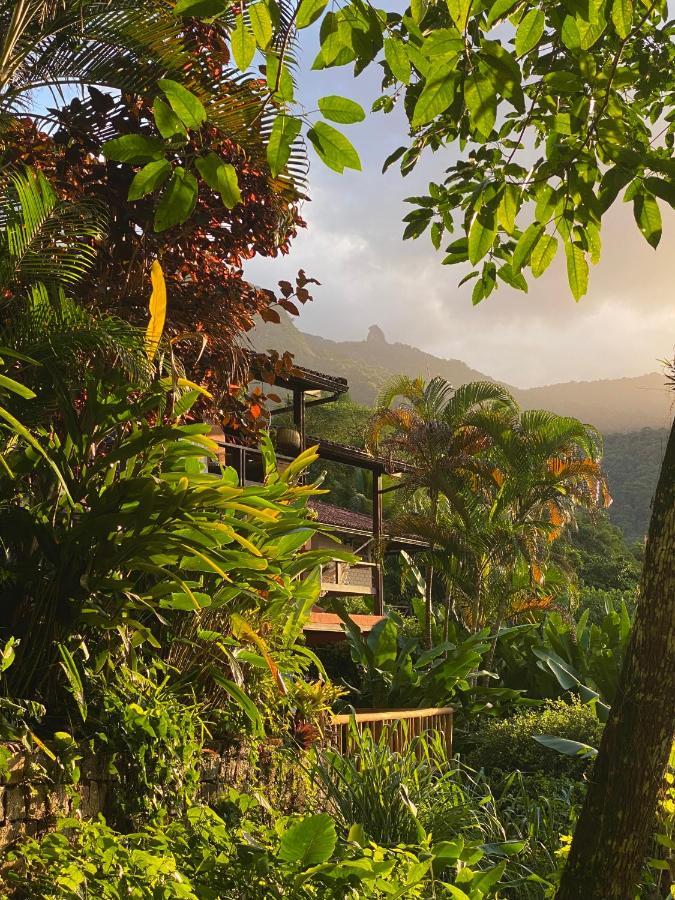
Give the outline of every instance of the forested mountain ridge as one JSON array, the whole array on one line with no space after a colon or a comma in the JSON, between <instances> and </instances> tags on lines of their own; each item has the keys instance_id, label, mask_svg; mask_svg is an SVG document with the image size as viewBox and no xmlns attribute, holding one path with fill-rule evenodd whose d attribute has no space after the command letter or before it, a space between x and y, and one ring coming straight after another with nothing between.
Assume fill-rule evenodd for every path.
<instances>
[{"instance_id":1,"label":"forested mountain ridge","mask_svg":"<svg viewBox=\"0 0 675 900\"><path fill-rule=\"evenodd\" d=\"M389 343L381 329L375 325L370 328L367 339L362 341L337 341L301 332L288 316L284 315L280 324L260 324L253 333L252 340L257 349L289 350L298 364L348 378L351 396L356 402L371 406L379 391L394 375L403 374L428 378L439 375L456 386L474 380L495 380L490 376L472 368L460 360L443 359L403 343ZM644 428L661 429L668 427L672 417L672 392L667 389L664 376L657 371L643 376L580 382L573 381L522 390L506 384L523 409L549 409L561 414L571 415L592 424L605 434L632 431Z\"/></svg>"},{"instance_id":2,"label":"forested mountain ridge","mask_svg":"<svg viewBox=\"0 0 675 900\"><path fill-rule=\"evenodd\" d=\"M646 535L651 511L651 503L668 439L668 429L644 428L630 433L614 433L605 435L603 466L607 474L613 499L609 512L610 520L619 527L629 541L640 540Z\"/></svg>"}]
</instances>

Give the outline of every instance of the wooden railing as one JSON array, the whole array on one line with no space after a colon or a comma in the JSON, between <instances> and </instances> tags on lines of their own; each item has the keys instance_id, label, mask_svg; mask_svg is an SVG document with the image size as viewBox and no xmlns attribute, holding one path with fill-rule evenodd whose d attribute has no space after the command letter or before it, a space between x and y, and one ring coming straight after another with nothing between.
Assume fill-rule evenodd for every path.
<instances>
[{"instance_id":1,"label":"wooden railing","mask_svg":"<svg viewBox=\"0 0 675 900\"><path fill-rule=\"evenodd\" d=\"M357 711L353 714L334 715L332 719L329 740L330 745L342 755L349 755L352 751L352 740L350 736L350 724L352 720L359 731L368 729L377 741L384 733L388 746L395 751L402 751L413 742L416 737L426 732L435 731L440 733L449 757L452 753L453 709L450 706L420 709L374 709Z\"/></svg>"}]
</instances>

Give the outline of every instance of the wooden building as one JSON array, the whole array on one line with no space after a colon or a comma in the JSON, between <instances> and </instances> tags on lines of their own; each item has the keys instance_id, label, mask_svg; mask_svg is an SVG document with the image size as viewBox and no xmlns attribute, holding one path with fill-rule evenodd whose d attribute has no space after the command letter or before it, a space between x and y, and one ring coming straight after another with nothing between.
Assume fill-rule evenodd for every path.
<instances>
[{"instance_id":1,"label":"wooden building","mask_svg":"<svg viewBox=\"0 0 675 900\"><path fill-rule=\"evenodd\" d=\"M309 446L318 445L321 460L369 471L372 476L372 515L341 508L323 500L313 499L310 503L321 523L327 525L340 539L344 547L359 557L360 562L356 566L338 562L323 567L321 579L322 595L356 595L370 599L371 614L350 616L364 633L380 620L384 611L383 554L403 548L412 549L422 547L423 543L412 538L403 540L387 534L382 512L382 479L384 475L394 475L409 470L406 464L375 456L363 449L312 436L306 433L305 414L309 406L333 402L348 391L347 379L330 376L297 366L291 375L277 378L274 386L288 390L289 403L272 411L273 418L292 415L292 427L283 426L277 429L277 456L281 466ZM262 460L259 451L232 443L223 438L219 441L223 447L223 461L237 469L242 484L262 478ZM341 639L344 635L343 626L338 616L316 608L306 628L311 643L324 643ZM324 535L318 534L312 539L311 548L333 543Z\"/></svg>"}]
</instances>

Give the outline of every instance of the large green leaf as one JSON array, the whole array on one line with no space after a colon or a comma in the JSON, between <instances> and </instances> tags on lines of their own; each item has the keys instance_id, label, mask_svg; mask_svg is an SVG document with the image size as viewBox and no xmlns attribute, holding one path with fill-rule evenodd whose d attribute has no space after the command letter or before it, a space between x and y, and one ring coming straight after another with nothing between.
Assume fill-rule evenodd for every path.
<instances>
[{"instance_id":1,"label":"large green leaf","mask_svg":"<svg viewBox=\"0 0 675 900\"><path fill-rule=\"evenodd\" d=\"M469 261L474 265L488 253L492 247L496 232L495 219L495 213L484 207L475 214L469 230L468 243L468 247Z\"/></svg>"},{"instance_id":2,"label":"large green leaf","mask_svg":"<svg viewBox=\"0 0 675 900\"><path fill-rule=\"evenodd\" d=\"M161 135L166 139L172 138L174 135L181 134L186 135L186 130L185 125L168 104L163 101L160 97L156 97L153 106L153 112L156 126Z\"/></svg>"},{"instance_id":3,"label":"large green leaf","mask_svg":"<svg viewBox=\"0 0 675 900\"><path fill-rule=\"evenodd\" d=\"M293 116L279 115L275 119L270 136L267 151L267 159L273 176L277 176L285 167L290 157L292 145L301 130L301 121Z\"/></svg>"},{"instance_id":4,"label":"large green leaf","mask_svg":"<svg viewBox=\"0 0 675 900\"><path fill-rule=\"evenodd\" d=\"M633 12L633 4L632 0L613 0L611 12L612 21L619 37L624 39L629 35L632 26Z\"/></svg>"},{"instance_id":5,"label":"large green leaf","mask_svg":"<svg viewBox=\"0 0 675 900\"><path fill-rule=\"evenodd\" d=\"M644 191L640 191L634 198L633 205L634 217L639 229L647 241L652 247L656 248L660 241L662 234L662 220L657 200L650 194Z\"/></svg>"},{"instance_id":6,"label":"large green leaf","mask_svg":"<svg viewBox=\"0 0 675 900\"><path fill-rule=\"evenodd\" d=\"M429 71L424 87L416 103L411 123L414 128L430 122L449 107L453 101L455 94L455 87L458 77L457 73L444 64L439 64Z\"/></svg>"},{"instance_id":7,"label":"large green leaf","mask_svg":"<svg viewBox=\"0 0 675 900\"><path fill-rule=\"evenodd\" d=\"M20 396L24 399L32 399L36 396L34 391L14 379L4 375L0 374L0 389L12 392Z\"/></svg>"},{"instance_id":8,"label":"large green leaf","mask_svg":"<svg viewBox=\"0 0 675 900\"><path fill-rule=\"evenodd\" d=\"M196 130L205 122L207 117L205 108L199 98L181 84L170 79L160 79L158 83L168 100L170 105L174 112L188 129Z\"/></svg>"},{"instance_id":9,"label":"large green leaf","mask_svg":"<svg viewBox=\"0 0 675 900\"><path fill-rule=\"evenodd\" d=\"M297 28L302 29L309 26L320 17L327 4L327 0L301 0L296 17L295 22Z\"/></svg>"},{"instance_id":10,"label":"large green leaf","mask_svg":"<svg viewBox=\"0 0 675 900\"><path fill-rule=\"evenodd\" d=\"M597 42L602 35L606 27L606 20L601 6L594 4L593 0L589 1L590 10L588 20L583 16L577 15L575 19L579 33L580 39L580 46L582 50L588 50Z\"/></svg>"},{"instance_id":11,"label":"large green leaf","mask_svg":"<svg viewBox=\"0 0 675 900\"><path fill-rule=\"evenodd\" d=\"M148 194L153 192L163 185L171 173L171 166L167 159L161 159L146 164L135 176L131 183L129 190L127 200L132 201L137 200Z\"/></svg>"},{"instance_id":12,"label":"large green leaf","mask_svg":"<svg viewBox=\"0 0 675 900\"><path fill-rule=\"evenodd\" d=\"M546 747L565 755L577 757L583 759L591 759L596 757L598 752L596 748L584 743L549 735L533 735L534 740Z\"/></svg>"},{"instance_id":13,"label":"large green leaf","mask_svg":"<svg viewBox=\"0 0 675 900\"><path fill-rule=\"evenodd\" d=\"M318 155L328 167L341 174L345 168L351 168L357 170L361 169L360 159L356 150L348 139L342 133L320 120L307 132L307 136L313 145Z\"/></svg>"},{"instance_id":14,"label":"large green leaf","mask_svg":"<svg viewBox=\"0 0 675 900\"><path fill-rule=\"evenodd\" d=\"M580 299L587 293L589 268L585 252L574 242L565 242L565 248L567 263L567 271L569 286L576 301Z\"/></svg>"},{"instance_id":15,"label":"large green leaf","mask_svg":"<svg viewBox=\"0 0 675 900\"><path fill-rule=\"evenodd\" d=\"M227 692L250 721L255 735L259 737L263 737L265 732L263 720L255 704L241 688L233 682L225 678L218 670L214 670L209 673L216 684Z\"/></svg>"},{"instance_id":16,"label":"large green leaf","mask_svg":"<svg viewBox=\"0 0 675 900\"><path fill-rule=\"evenodd\" d=\"M389 37L384 40L384 50L385 58L395 78L405 84L410 83L411 73L411 65L404 44L397 38Z\"/></svg>"},{"instance_id":17,"label":"large green leaf","mask_svg":"<svg viewBox=\"0 0 675 900\"><path fill-rule=\"evenodd\" d=\"M298 822L291 825L283 832L278 853L279 858L285 861L295 863L303 867L307 867L325 862L332 856L337 842L337 836L334 823L331 817L325 813L306 816Z\"/></svg>"},{"instance_id":18,"label":"large green leaf","mask_svg":"<svg viewBox=\"0 0 675 900\"><path fill-rule=\"evenodd\" d=\"M511 184L507 184L504 189L504 193L498 207L497 214L497 221L508 234L513 234L515 228L516 218L519 206L519 188L515 185Z\"/></svg>"},{"instance_id":19,"label":"large green leaf","mask_svg":"<svg viewBox=\"0 0 675 900\"><path fill-rule=\"evenodd\" d=\"M318 99L318 106L323 116L331 121L343 124L350 124L362 121L366 118L363 108L357 103L350 99L335 95L331 95Z\"/></svg>"},{"instance_id":20,"label":"large green leaf","mask_svg":"<svg viewBox=\"0 0 675 900\"><path fill-rule=\"evenodd\" d=\"M495 23L509 14L518 1L519 0L495 0L488 15L487 22L488 29Z\"/></svg>"},{"instance_id":21,"label":"large green leaf","mask_svg":"<svg viewBox=\"0 0 675 900\"><path fill-rule=\"evenodd\" d=\"M248 6L248 10L251 26L256 42L261 49L266 49L272 41L273 33L273 25L271 16L268 8L265 2L257 2Z\"/></svg>"},{"instance_id":22,"label":"large green leaf","mask_svg":"<svg viewBox=\"0 0 675 900\"><path fill-rule=\"evenodd\" d=\"M543 34L545 25L545 17L544 12L540 9L536 8L529 11L521 21L516 32L515 45L516 54L519 58L524 55L534 48L539 42Z\"/></svg>"},{"instance_id":23,"label":"large green leaf","mask_svg":"<svg viewBox=\"0 0 675 900\"><path fill-rule=\"evenodd\" d=\"M187 220L193 211L197 201L198 189L196 178L181 167L177 167L174 171L170 181L161 196L155 212L154 226L155 232L160 232Z\"/></svg>"},{"instance_id":24,"label":"large green leaf","mask_svg":"<svg viewBox=\"0 0 675 900\"><path fill-rule=\"evenodd\" d=\"M448 9L451 17L458 30L463 33L465 31L472 6L472 0L446 0Z\"/></svg>"},{"instance_id":25,"label":"large green leaf","mask_svg":"<svg viewBox=\"0 0 675 900\"><path fill-rule=\"evenodd\" d=\"M384 618L375 624L368 635L367 644L373 656L374 667L385 670L391 670L396 661L398 649L397 638L398 630L392 619Z\"/></svg>"},{"instance_id":26,"label":"large green leaf","mask_svg":"<svg viewBox=\"0 0 675 900\"><path fill-rule=\"evenodd\" d=\"M516 275L521 271L522 267L528 263L534 248L540 239L544 232L544 226L537 222L533 222L521 235L516 245L511 263L513 274Z\"/></svg>"},{"instance_id":27,"label":"large green leaf","mask_svg":"<svg viewBox=\"0 0 675 900\"><path fill-rule=\"evenodd\" d=\"M138 134L129 134L107 141L102 148L102 152L106 159L113 161L132 164L144 164L162 157L165 151L165 144L160 138Z\"/></svg>"},{"instance_id":28,"label":"large green leaf","mask_svg":"<svg viewBox=\"0 0 675 900\"><path fill-rule=\"evenodd\" d=\"M220 195L225 207L231 209L242 201L239 187L237 173L232 165L223 161L217 154L211 152L204 157L198 158L195 164L199 172L210 187Z\"/></svg>"},{"instance_id":29,"label":"large green leaf","mask_svg":"<svg viewBox=\"0 0 675 900\"><path fill-rule=\"evenodd\" d=\"M472 127L477 135L487 139L495 123L496 117L497 97L492 80L482 72L476 68L467 77L464 84L464 98Z\"/></svg>"},{"instance_id":30,"label":"large green leaf","mask_svg":"<svg viewBox=\"0 0 675 900\"><path fill-rule=\"evenodd\" d=\"M234 27L230 35L232 54L237 67L242 71L246 71L249 67L255 55L256 49L256 40L246 24L243 17L240 13L236 18Z\"/></svg>"},{"instance_id":31,"label":"large green leaf","mask_svg":"<svg viewBox=\"0 0 675 900\"><path fill-rule=\"evenodd\" d=\"M530 258L532 273L535 278L540 277L548 267L554 258L558 248L558 240L552 235L548 234L544 234L534 247Z\"/></svg>"},{"instance_id":32,"label":"large green leaf","mask_svg":"<svg viewBox=\"0 0 675 900\"><path fill-rule=\"evenodd\" d=\"M652 194L668 203L671 207L675 208L675 183L672 181L667 181L661 178L651 176L643 179L643 183L646 189Z\"/></svg>"}]
</instances>

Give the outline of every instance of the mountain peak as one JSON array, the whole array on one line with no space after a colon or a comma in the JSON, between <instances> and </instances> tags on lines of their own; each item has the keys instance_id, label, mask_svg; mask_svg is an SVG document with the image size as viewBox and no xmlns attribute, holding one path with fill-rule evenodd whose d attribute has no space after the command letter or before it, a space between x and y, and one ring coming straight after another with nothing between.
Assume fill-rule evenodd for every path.
<instances>
[{"instance_id":1,"label":"mountain peak","mask_svg":"<svg viewBox=\"0 0 675 900\"><path fill-rule=\"evenodd\" d=\"M371 325L368 331L367 341L371 343L385 344L387 343L385 335L382 329L377 325Z\"/></svg>"},{"instance_id":2,"label":"mountain peak","mask_svg":"<svg viewBox=\"0 0 675 900\"><path fill-rule=\"evenodd\" d=\"M455 387L471 381L494 380L486 374L473 369L460 360L444 359L403 343L388 343L382 329L375 324L369 328L366 340L346 341L325 338L300 331L290 317L283 316L281 326L259 322L251 336L253 345L259 350L275 349L292 353L297 364L347 378L352 399L366 405L372 405L382 388L397 374L428 379L439 374ZM665 388L663 375L654 373L645 376L589 381L573 381L534 388L522 389L507 385L523 409L548 409L560 414L574 416L597 427L604 433L630 431L646 427L664 428L672 419L670 392Z\"/></svg>"}]
</instances>

